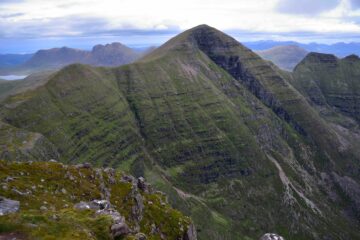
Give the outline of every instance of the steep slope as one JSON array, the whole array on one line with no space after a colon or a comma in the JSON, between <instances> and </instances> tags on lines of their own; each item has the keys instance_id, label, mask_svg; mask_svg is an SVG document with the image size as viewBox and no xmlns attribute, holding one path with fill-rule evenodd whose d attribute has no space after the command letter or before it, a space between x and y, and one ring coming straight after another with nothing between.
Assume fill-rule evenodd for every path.
<instances>
[{"instance_id":1,"label":"steep slope","mask_svg":"<svg viewBox=\"0 0 360 240\"><path fill-rule=\"evenodd\" d=\"M113 44L97 45L93 47L92 51L88 51L70 48L66 47L49 49L47 50L41 50L37 52L27 61L20 65L10 68L0 69L0 73L5 74L15 73L20 74L26 74L48 70L55 70L68 65L76 63L88 64L96 66L117 66L130 63L141 57L142 54L133 50L120 43L111 43Z\"/></svg>"},{"instance_id":2,"label":"steep slope","mask_svg":"<svg viewBox=\"0 0 360 240\"><path fill-rule=\"evenodd\" d=\"M333 107L345 115L352 117L358 121L360 121L360 59L355 55L351 55L342 59L339 59L333 55L314 53L310 53L295 69L293 76L294 76L293 85L297 88L315 104L321 106L327 105Z\"/></svg>"},{"instance_id":3,"label":"steep slope","mask_svg":"<svg viewBox=\"0 0 360 240\"><path fill-rule=\"evenodd\" d=\"M195 222L201 239L257 239L266 232L276 232L289 239L355 239L360 237L357 219L360 207L358 189L359 152L354 151L354 144L323 118L290 83L282 72L230 37L208 26L200 26L179 35L134 64L111 69L74 65L65 68L49 78L47 83L39 88L9 97L1 105L1 118L8 125L31 132L41 133L56 147L61 161L81 162L89 161L97 165L113 166L144 176L159 188L168 193L172 204L191 216Z\"/></svg>"},{"instance_id":4,"label":"steep slope","mask_svg":"<svg viewBox=\"0 0 360 240\"><path fill-rule=\"evenodd\" d=\"M292 71L298 63L300 63L303 59L308 53L306 50L300 47L293 45L290 45L286 46L278 46L265 50L255 52L260 55L263 58L272 62L278 66L280 68L288 71Z\"/></svg>"},{"instance_id":5,"label":"steep slope","mask_svg":"<svg viewBox=\"0 0 360 240\"><path fill-rule=\"evenodd\" d=\"M1 185L0 194L0 239L74 239L89 240L100 239L104 240L117 239L129 240L134 239L171 239L196 240L194 229L190 219L170 207L164 194L160 192L156 192L142 179L137 180L131 176L128 176L109 168L103 169L92 168L89 164L83 165L69 166L54 162L18 163L9 163L0 161L0 181Z\"/></svg>"}]
</instances>

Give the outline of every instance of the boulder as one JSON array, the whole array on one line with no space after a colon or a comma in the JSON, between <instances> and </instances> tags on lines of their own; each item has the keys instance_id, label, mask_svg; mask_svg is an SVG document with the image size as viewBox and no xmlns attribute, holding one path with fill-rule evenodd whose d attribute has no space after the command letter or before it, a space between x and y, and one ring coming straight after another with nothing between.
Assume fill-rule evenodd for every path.
<instances>
[{"instance_id":1,"label":"boulder","mask_svg":"<svg viewBox=\"0 0 360 240\"><path fill-rule=\"evenodd\" d=\"M86 202L82 201L74 205L74 209L81 210L89 209L96 210L101 210L110 208L110 202L106 200L92 200L94 201Z\"/></svg>"},{"instance_id":2,"label":"boulder","mask_svg":"<svg viewBox=\"0 0 360 240\"><path fill-rule=\"evenodd\" d=\"M20 206L20 202L18 201L13 200L5 198L0 196L0 216L1 216L19 211Z\"/></svg>"},{"instance_id":3,"label":"boulder","mask_svg":"<svg viewBox=\"0 0 360 240\"><path fill-rule=\"evenodd\" d=\"M139 177L137 183L137 187L141 190L147 193L152 193L153 191L151 185L147 183L143 177Z\"/></svg>"},{"instance_id":4,"label":"boulder","mask_svg":"<svg viewBox=\"0 0 360 240\"><path fill-rule=\"evenodd\" d=\"M74 209L81 210L90 209L94 210L98 210L100 208L95 204L94 204L91 202L84 202L82 201L74 205Z\"/></svg>"},{"instance_id":5,"label":"boulder","mask_svg":"<svg viewBox=\"0 0 360 240\"><path fill-rule=\"evenodd\" d=\"M120 223L118 223L111 226L111 233L113 237L114 238L118 237L122 237L130 233L130 230L126 223L122 222Z\"/></svg>"},{"instance_id":6,"label":"boulder","mask_svg":"<svg viewBox=\"0 0 360 240\"><path fill-rule=\"evenodd\" d=\"M277 234L273 233L267 233L263 235L260 239L261 240L285 240L284 238Z\"/></svg>"},{"instance_id":7,"label":"boulder","mask_svg":"<svg viewBox=\"0 0 360 240\"><path fill-rule=\"evenodd\" d=\"M90 163L86 162L84 163L83 163L75 165L75 168L79 169L84 168L89 168L87 169L92 168L92 165Z\"/></svg>"},{"instance_id":8,"label":"boulder","mask_svg":"<svg viewBox=\"0 0 360 240\"><path fill-rule=\"evenodd\" d=\"M141 233L136 233L135 238L135 240L146 240L147 238L145 234Z\"/></svg>"},{"instance_id":9,"label":"boulder","mask_svg":"<svg viewBox=\"0 0 360 240\"><path fill-rule=\"evenodd\" d=\"M41 206L40 209L42 211L47 211L49 209L45 206Z\"/></svg>"},{"instance_id":10,"label":"boulder","mask_svg":"<svg viewBox=\"0 0 360 240\"><path fill-rule=\"evenodd\" d=\"M136 180L133 176L129 175L124 175L122 176L120 181L123 182L132 183L136 183Z\"/></svg>"},{"instance_id":11,"label":"boulder","mask_svg":"<svg viewBox=\"0 0 360 240\"><path fill-rule=\"evenodd\" d=\"M197 240L197 234L196 229L194 224L190 224L188 227L186 232L184 233L183 240Z\"/></svg>"},{"instance_id":12,"label":"boulder","mask_svg":"<svg viewBox=\"0 0 360 240\"><path fill-rule=\"evenodd\" d=\"M146 189L146 183L144 178L143 177L139 177L138 180L137 185L139 189L145 191Z\"/></svg>"}]
</instances>

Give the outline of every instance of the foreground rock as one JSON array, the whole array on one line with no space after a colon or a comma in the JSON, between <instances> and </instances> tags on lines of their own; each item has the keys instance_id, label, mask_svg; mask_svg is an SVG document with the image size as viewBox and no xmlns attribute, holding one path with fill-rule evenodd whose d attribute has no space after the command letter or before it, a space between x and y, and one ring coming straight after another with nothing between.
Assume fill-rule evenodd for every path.
<instances>
[{"instance_id":1,"label":"foreground rock","mask_svg":"<svg viewBox=\"0 0 360 240\"><path fill-rule=\"evenodd\" d=\"M1 216L12 213L18 212L20 207L20 202L18 201L13 200L5 198L0 196L0 216Z\"/></svg>"},{"instance_id":2,"label":"foreground rock","mask_svg":"<svg viewBox=\"0 0 360 240\"><path fill-rule=\"evenodd\" d=\"M12 234L13 228L26 239L92 240L97 239L109 240L118 239L135 239L140 240L155 239L196 240L196 231L190 219L171 207L166 200L166 196L152 191L149 184L142 177L138 182L134 177L126 176L112 169L95 169L88 164L79 166L67 166L53 161L45 162L11 163L0 161L0 183L11 184L11 187L2 190L0 201L0 222L9 228L8 232L4 229L4 234ZM15 188L19 191L26 192L31 188L31 194L14 194L18 197L13 200L14 192L11 190ZM8 176L12 176L11 180Z\"/></svg>"},{"instance_id":3,"label":"foreground rock","mask_svg":"<svg viewBox=\"0 0 360 240\"><path fill-rule=\"evenodd\" d=\"M273 233L267 233L263 235L260 239L261 240L285 240L284 238L277 234Z\"/></svg>"}]
</instances>

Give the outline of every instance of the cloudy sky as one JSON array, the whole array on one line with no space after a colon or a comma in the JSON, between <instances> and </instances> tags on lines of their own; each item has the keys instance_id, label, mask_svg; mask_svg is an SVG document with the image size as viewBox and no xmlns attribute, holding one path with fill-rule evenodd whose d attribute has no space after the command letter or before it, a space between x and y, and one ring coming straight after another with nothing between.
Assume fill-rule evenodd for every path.
<instances>
[{"instance_id":1,"label":"cloudy sky","mask_svg":"<svg viewBox=\"0 0 360 240\"><path fill-rule=\"evenodd\" d=\"M294 40L302 42L309 42L313 41L330 43L340 41L360 41L360 0L214 0L113 0L0 0L0 53L19 52L30 52L39 49L66 45L71 47L86 48L98 43L106 43L114 41L120 41L126 44L137 47L160 44L181 31L203 23L210 25L231 34L241 41L266 40Z\"/></svg>"}]
</instances>

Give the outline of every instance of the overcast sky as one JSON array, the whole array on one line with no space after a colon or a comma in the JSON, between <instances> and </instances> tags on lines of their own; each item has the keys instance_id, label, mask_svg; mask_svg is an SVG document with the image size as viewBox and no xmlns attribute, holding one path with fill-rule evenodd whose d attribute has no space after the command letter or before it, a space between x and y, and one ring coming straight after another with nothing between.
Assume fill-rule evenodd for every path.
<instances>
[{"instance_id":1,"label":"overcast sky","mask_svg":"<svg viewBox=\"0 0 360 240\"><path fill-rule=\"evenodd\" d=\"M25 52L43 48L67 45L71 47L88 48L97 43L105 43L115 41L119 41L132 46L158 45L180 31L205 23L234 35L240 41L265 40L294 40L302 42L318 41L316 42L360 41L360 0L213 0L67 0L0 0L0 53L9 52Z\"/></svg>"}]
</instances>

